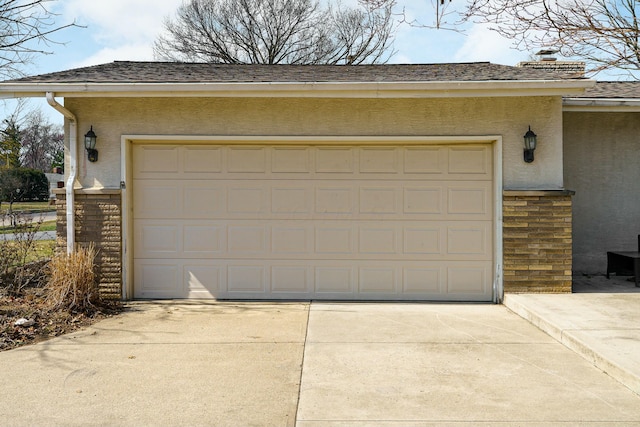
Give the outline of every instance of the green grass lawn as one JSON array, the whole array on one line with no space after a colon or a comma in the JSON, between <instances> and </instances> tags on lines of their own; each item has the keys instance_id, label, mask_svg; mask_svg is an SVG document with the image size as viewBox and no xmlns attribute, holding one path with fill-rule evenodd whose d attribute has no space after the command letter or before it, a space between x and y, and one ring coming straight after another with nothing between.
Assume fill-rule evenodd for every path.
<instances>
[{"instance_id":1,"label":"green grass lawn","mask_svg":"<svg viewBox=\"0 0 640 427\"><path fill-rule=\"evenodd\" d=\"M55 205L50 205L48 201L42 202L15 202L13 205L13 211L21 213L31 213L50 212L55 211ZM9 206L9 202L2 202L0 205L0 216L8 212Z\"/></svg>"},{"instance_id":2,"label":"green grass lawn","mask_svg":"<svg viewBox=\"0 0 640 427\"><path fill-rule=\"evenodd\" d=\"M37 231L56 231L56 221L47 221L41 223ZM11 234L15 233L15 229L10 226L0 226L0 234ZM38 226L37 222L33 222L32 228Z\"/></svg>"},{"instance_id":3,"label":"green grass lawn","mask_svg":"<svg viewBox=\"0 0 640 427\"><path fill-rule=\"evenodd\" d=\"M54 254L56 245L56 242L52 240L45 240L43 241L33 241L31 246L27 254L26 259L26 263L32 262L47 258L51 258ZM13 241L3 241L0 238L0 246L7 245L1 249L2 253L12 249L11 248L18 244L25 244L23 243L17 243Z\"/></svg>"},{"instance_id":4,"label":"green grass lawn","mask_svg":"<svg viewBox=\"0 0 640 427\"><path fill-rule=\"evenodd\" d=\"M56 242L52 240L44 241L36 241L27 261L27 262L31 262L39 260L45 258L51 258L54 254Z\"/></svg>"}]
</instances>

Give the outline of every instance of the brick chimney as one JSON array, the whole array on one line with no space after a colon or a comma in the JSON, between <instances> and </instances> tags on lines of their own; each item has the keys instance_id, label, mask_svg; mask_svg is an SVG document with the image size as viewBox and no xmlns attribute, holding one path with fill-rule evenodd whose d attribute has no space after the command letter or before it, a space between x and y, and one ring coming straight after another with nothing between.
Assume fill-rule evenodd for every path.
<instances>
[{"instance_id":1,"label":"brick chimney","mask_svg":"<svg viewBox=\"0 0 640 427\"><path fill-rule=\"evenodd\" d=\"M579 61L558 61L555 55L559 51L555 50L541 50L535 54L540 58L536 61L524 61L517 64L518 67L537 69L561 74L564 78L579 78L584 77L585 71L585 62Z\"/></svg>"}]
</instances>

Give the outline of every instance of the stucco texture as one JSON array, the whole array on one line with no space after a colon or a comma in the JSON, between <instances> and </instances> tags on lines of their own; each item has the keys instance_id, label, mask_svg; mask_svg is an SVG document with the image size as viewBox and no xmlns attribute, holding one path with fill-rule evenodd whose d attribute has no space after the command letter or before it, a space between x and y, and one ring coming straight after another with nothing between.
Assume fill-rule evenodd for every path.
<instances>
[{"instance_id":1,"label":"stucco texture","mask_svg":"<svg viewBox=\"0 0 640 427\"><path fill-rule=\"evenodd\" d=\"M79 183L85 188L118 188L121 180L121 135L182 135L321 136L467 136L500 135L503 139L503 186L509 189L563 189L562 162L562 106L560 97L502 97L496 98L372 99L284 98L65 98L65 106L77 116L79 139L92 126L98 137L99 162L89 164L85 155L81 155L78 174ZM536 160L529 164L523 162L523 136L529 126L538 134L538 148L535 153Z\"/></svg>"},{"instance_id":2,"label":"stucco texture","mask_svg":"<svg viewBox=\"0 0 640 427\"><path fill-rule=\"evenodd\" d=\"M565 185L576 192L573 201L573 233L574 273L606 273L607 251L636 251L638 244L637 237L640 232L640 113L566 112L564 116L564 157Z\"/></svg>"}]
</instances>

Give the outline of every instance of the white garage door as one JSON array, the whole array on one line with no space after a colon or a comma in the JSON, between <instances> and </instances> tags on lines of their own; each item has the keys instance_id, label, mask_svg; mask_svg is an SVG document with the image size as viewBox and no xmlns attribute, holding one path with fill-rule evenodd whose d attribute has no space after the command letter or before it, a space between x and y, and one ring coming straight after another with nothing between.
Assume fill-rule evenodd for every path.
<instances>
[{"instance_id":1,"label":"white garage door","mask_svg":"<svg viewBox=\"0 0 640 427\"><path fill-rule=\"evenodd\" d=\"M321 299L370 300L491 300L493 276L493 183L492 146L488 144L403 146L357 145L175 145L133 144L134 297L141 298Z\"/></svg>"}]
</instances>

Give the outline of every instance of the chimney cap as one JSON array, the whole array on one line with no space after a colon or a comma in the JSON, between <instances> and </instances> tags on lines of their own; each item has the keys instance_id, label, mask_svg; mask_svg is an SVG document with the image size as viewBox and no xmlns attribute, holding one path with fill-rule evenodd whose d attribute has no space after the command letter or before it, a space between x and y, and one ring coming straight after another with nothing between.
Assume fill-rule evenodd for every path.
<instances>
[{"instance_id":1,"label":"chimney cap","mask_svg":"<svg viewBox=\"0 0 640 427\"><path fill-rule=\"evenodd\" d=\"M555 54L559 52L558 50L552 49L544 49L537 52L536 55L540 57L540 60L545 61L555 61L556 59Z\"/></svg>"}]
</instances>

